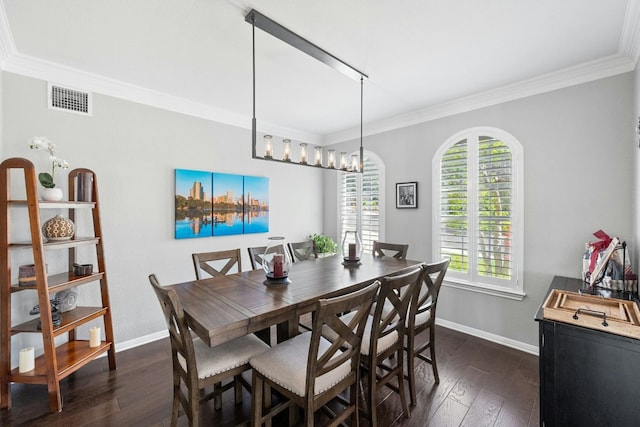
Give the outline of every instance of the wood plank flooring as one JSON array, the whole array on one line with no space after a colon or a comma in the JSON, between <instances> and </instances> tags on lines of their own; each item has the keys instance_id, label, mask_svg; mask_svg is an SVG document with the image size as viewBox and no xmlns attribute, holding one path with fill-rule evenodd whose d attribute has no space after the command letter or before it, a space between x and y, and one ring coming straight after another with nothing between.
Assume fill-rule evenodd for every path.
<instances>
[{"instance_id":1,"label":"wood plank flooring","mask_svg":"<svg viewBox=\"0 0 640 427\"><path fill-rule=\"evenodd\" d=\"M379 392L377 411L380 426L407 427L440 427L485 426L526 427L539 426L538 357L441 327L437 327L435 340L441 384L435 385L430 365L420 362L417 366L419 401L408 419L403 418L398 395L387 389ZM117 354L118 370L109 372L106 358L96 360L61 382L64 410L58 413L49 413L46 386L12 384L12 410L0 410L0 425L9 427L26 425L49 426L170 426L172 392L170 352L168 338ZM201 412L201 425L232 426L247 421L250 410L250 395L245 393L243 403L235 406L232 394L224 396L222 410L213 410L213 402L206 403ZM188 425L186 417L182 415L179 420L179 426Z\"/></svg>"}]
</instances>

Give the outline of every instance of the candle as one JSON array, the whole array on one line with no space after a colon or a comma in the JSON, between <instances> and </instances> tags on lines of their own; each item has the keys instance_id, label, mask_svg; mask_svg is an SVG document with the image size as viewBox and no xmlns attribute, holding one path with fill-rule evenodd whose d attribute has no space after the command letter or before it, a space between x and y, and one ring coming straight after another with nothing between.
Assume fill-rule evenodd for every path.
<instances>
[{"instance_id":1,"label":"candle","mask_svg":"<svg viewBox=\"0 0 640 427\"><path fill-rule=\"evenodd\" d=\"M100 327L96 326L90 328L89 333L90 334L89 341L89 347L94 348L94 347L98 347L100 344Z\"/></svg>"},{"instance_id":2,"label":"candle","mask_svg":"<svg viewBox=\"0 0 640 427\"><path fill-rule=\"evenodd\" d=\"M335 168L335 150L331 149L329 149L328 152L328 167L331 168Z\"/></svg>"},{"instance_id":3,"label":"candle","mask_svg":"<svg viewBox=\"0 0 640 427\"><path fill-rule=\"evenodd\" d=\"M265 146L265 155L263 155L267 158L272 158L273 154L272 136L270 135L264 135L263 140L264 138Z\"/></svg>"},{"instance_id":4,"label":"candle","mask_svg":"<svg viewBox=\"0 0 640 427\"><path fill-rule=\"evenodd\" d=\"M340 169L345 170L346 170L346 152L341 152L340 155Z\"/></svg>"},{"instance_id":5,"label":"candle","mask_svg":"<svg viewBox=\"0 0 640 427\"><path fill-rule=\"evenodd\" d=\"M291 152L290 141L291 143L290 139L283 139L284 150L283 159L285 161L290 161Z\"/></svg>"},{"instance_id":6,"label":"candle","mask_svg":"<svg viewBox=\"0 0 640 427\"><path fill-rule=\"evenodd\" d=\"M356 154L353 154L352 156L351 169L352 171L357 172L359 169L358 158Z\"/></svg>"},{"instance_id":7,"label":"candle","mask_svg":"<svg viewBox=\"0 0 640 427\"><path fill-rule=\"evenodd\" d=\"M348 255L349 260L355 260L356 258L356 244L350 243L349 246L349 257Z\"/></svg>"},{"instance_id":8,"label":"candle","mask_svg":"<svg viewBox=\"0 0 640 427\"><path fill-rule=\"evenodd\" d=\"M35 366L34 351L34 347L26 347L28 348L21 349L19 355L19 373L23 373L28 372L33 370Z\"/></svg>"},{"instance_id":9,"label":"candle","mask_svg":"<svg viewBox=\"0 0 640 427\"><path fill-rule=\"evenodd\" d=\"M321 166L322 164L322 151L320 147L316 145L315 150L315 165L317 166Z\"/></svg>"},{"instance_id":10,"label":"candle","mask_svg":"<svg viewBox=\"0 0 640 427\"><path fill-rule=\"evenodd\" d=\"M305 164L307 163L306 158L306 148L307 144L305 143L300 143L300 162L301 164Z\"/></svg>"},{"instance_id":11,"label":"candle","mask_svg":"<svg viewBox=\"0 0 640 427\"><path fill-rule=\"evenodd\" d=\"M273 270L273 274L274 278L280 278L284 276L283 272L284 264L284 255L282 254L275 254L273 257L274 266Z\"/></svg>"}]
</instances>

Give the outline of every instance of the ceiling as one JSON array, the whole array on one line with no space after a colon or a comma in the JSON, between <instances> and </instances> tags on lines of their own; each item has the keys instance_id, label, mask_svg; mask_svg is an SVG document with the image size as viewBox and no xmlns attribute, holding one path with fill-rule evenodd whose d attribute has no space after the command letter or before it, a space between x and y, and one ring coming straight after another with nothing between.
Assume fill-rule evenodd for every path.
<instances>
[{"instance_id":1,"label":"ceiling","mask_svg":"<svg viewBox=\"0 0 640 427\"><path fill-rule=\"evenodd\" d=\"M252 7L368 75L364 85L364 134L373 133L632 70L638 58L640 12L637 0L321 0L0 0L0 53L4 70L250 128L252 112L252 27L243 19ZM259 130L317 143L335 142L357 136L360 124L360 84L256 28L256 114Z\"/></svg>"}]
</instances>

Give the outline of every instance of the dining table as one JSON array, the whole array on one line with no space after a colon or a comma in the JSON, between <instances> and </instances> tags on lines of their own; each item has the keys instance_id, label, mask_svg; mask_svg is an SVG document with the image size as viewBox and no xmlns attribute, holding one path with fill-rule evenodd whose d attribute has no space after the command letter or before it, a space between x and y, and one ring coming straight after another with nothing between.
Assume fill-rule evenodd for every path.
<instances>
[{"instance_id":1,"label":"dining table","mask_svg":"<svg viewBox=\"0 0 640 427\"><path fill-rule=\"evenodd\" d=\"M168 288L174 289L190 326L197 336L212 347L245 335L262 331L276 325L278 343L298 333L298 318L304 314L313 312L319 300L356 290L386 276L403 273L416 267L421 261L401 260L391 257L378 257L368 254L361 257L359 263L345 262L341 255L322 257L293 263L288 274L289 284L267 284L264 270L260 269L168 285Z\"/></svg>"}]
</instances>

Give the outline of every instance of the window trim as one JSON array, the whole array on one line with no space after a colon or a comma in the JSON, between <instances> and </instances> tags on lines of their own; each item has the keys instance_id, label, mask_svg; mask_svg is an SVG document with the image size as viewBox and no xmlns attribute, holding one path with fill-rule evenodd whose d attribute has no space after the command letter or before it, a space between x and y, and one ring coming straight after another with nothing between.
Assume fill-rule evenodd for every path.
<instances>
[{"instance_id":1,"label":"window trim","mask_svg":"<svg viewBox=\"0 0 640 427\"><path fill-rule=\"evenodd\" d=\"M381 158L375 153L365 149L363 154L365 158L369 157L376 163L379 171L379 179L380 183L379 188L379 209L378 214L379 222L378 226L379 232L379 240L383 242L385 234L386 189L385 170L385 165ZM338 246L341 245L344 234L342 227L341 205L342 203L341 195L342 183L344 172L341 172L337 180L337 193L338 197L337 204L337 226ZM358 174L357 183L357 201L360 208L357 213L357 230L359 235L362 236L362 184L362 174ZM349 158L354 154L359 155L359 152L353 151L346 156Z\"/></svg>"},{"instance_id":2,"label":"window trim","mask_svg":"<svg viewBox=\"0 0 640 427\"><path fill-rule=\"evenodd\" d=\"M478 282L469 280L476 274L465 274L465 277L461 277L450 271L447 275L444 284L450 287L517 300L523 300L525 296L523 276L524 266L524 192L523 175L524 163L522 146L514 136L499 128L482 126L465 129L451 136L438 148L432 160L432 204L433 208L432 223L432 252L436 258L440 256L440 197L441 159L445 152L455 144L465 138L469 147L469 140L474 140L473 146L476 147L480 136L487 136L495 138L503 142L510 148L512 156L512 207L514 211L512 227L512 251L513 255L512 266L514 278L513 285L507 286ZM468 176L468 188L475 193L478 181L477 166L477 157L475 153L469 153L468 157L474 161L469 170L474 174ZM468 203L473 205L476 213L478 201L476 197ZM477 222L477 215L468 219ZM474 244L477 237L473 236Z\"/></svg>"}]
</instances>

